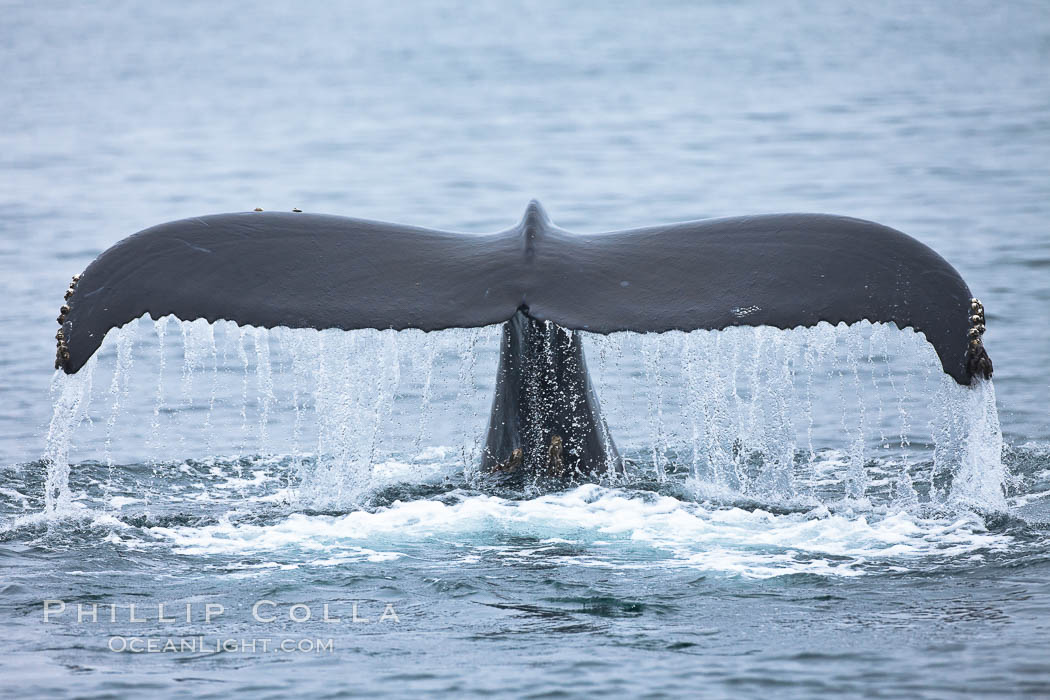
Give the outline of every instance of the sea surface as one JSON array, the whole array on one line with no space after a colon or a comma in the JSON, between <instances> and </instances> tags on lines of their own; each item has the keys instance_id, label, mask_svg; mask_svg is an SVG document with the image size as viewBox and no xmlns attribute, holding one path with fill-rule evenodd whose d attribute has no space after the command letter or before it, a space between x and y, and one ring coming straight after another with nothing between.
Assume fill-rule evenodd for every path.
<instances>
[{"instance_id":1,"label":"sea surface","mask_svg":"<svg viewBox=\"0 0 1050 700\"><path fill-rule=\"evenodd\" d=\"M355 696L1050 697L1050 7L1044 2L656 2L0 3L0 695L8 697L346 697ZM994 380L963 389L944 376L923 336L882 324L585 337L586 356L627 473L586 483L502 482L476 472L495 376L499 327L441 332L297 331L143 318L111 333L96 358L74 378L53 372L55 318L69 279L118 239L159 222L216 212L301 209L474 233L510 228L534 197L560 226L584 233L715 216L791 211L828 212L875 220L914 235L950 260L985 304Z\"/></svg>"}]
</instances>

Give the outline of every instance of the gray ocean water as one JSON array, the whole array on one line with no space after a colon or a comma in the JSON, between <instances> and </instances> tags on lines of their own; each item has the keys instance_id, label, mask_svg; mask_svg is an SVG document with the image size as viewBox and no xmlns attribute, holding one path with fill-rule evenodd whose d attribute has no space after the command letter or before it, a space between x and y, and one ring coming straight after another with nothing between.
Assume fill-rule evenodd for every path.
<instances>
[{"instance_id":1,"label":"gray ocean water","mask_svg":"<svg viewBox=\"0 0 1050 700\"><path fill-rule=\"evenodd\" d=\"M1050 81L1050 8L1043 2L545 3L2 3L0 61L0 694L11 697L497 695L1003 697L1050 696ZM625 477L555 489L493 485L474 470L494 382L499 328L420 333L263 330L145 318L111 334L92 366L72 379L53 373L55 319L69 278L121 237L162 221L216 212L299 208L472 233L510 228L535 196L561 227L588 232L715 216L810 210L870 218L918 237L954 264L986 306L995 382L966 390L945 379L922 336L871 323L785 332L766 329L585 339L586 351L613 434L630 465Z\"/></svg>"}]
</instances>

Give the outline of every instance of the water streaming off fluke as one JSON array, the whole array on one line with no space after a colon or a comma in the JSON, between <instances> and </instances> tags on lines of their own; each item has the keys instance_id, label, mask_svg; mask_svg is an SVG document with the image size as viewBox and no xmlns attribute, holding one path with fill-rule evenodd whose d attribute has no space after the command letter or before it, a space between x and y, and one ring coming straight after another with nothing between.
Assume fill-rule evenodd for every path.
<instances>
[{"instance_id":1,"label":"water streaming off fluke","mask_svg":"<svg viewBox=\"0 0 1050 700\"><path fill-rule=\"evenodd\" d=\"M939 370L937 357L922 335L890 325L864 323L784 331L765 327L684 333L585 335L585 352L611 432L627 462L627 473L604 480L663 482L697 498L773 503L791 507L825 504L864 509L884 506L908 510L966 505L988 510L1003 508L1002 439L990 380L963 388ZM376 465L407 464L397 479L424 482L438 474L484 489L487 477L476 472L494 383L500 328L496 326L437 332L270 330L165 318L153 323L144 318L109 333L98 356L78 375L54 375L54 411L46 448L48 512L62 512L76 500L68 487L70 460L144 461L152 467L143 480L146 501L167 468L186 460L232 454L230 465L269 455L287 467L273 484L275 497L313 508L347 508L364 503L389 482ZM103 454L76 454L77 435L104 432ZM152 416L127 410L128 394L152 393Z\"/></svg>"}]
</instances>

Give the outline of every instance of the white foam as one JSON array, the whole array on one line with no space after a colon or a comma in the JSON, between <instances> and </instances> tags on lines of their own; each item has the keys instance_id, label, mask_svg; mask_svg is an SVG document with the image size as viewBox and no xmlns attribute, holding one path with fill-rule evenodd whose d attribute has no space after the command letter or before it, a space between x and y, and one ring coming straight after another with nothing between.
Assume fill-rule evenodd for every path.
<instances>
[{"instance_id":1,"label":"white foam","mask_svg":"<svg viewBox=\"0 0 1050 700\"><path fill-rule=\"evenodd\" d=\"M836 514L821 506L807 513L780 514L732 507L714 507L669 497L586 485L571 491L518 501L476 494L452 503L430 500L399 502L374 512L358 511L336 516L295 513L269 525L241 524L228 520L206 527L152 528L152 533L166 540L178 554L266 554L266 558L285 563L324 565L396 559L415 546L436 545L464 548L463 557L495 556L511 562L541 560L561 565L629 569L658 566L760 578L800 573L853 577L875 571L907 569L920 561L941 560L1003 550L1010 545L1011 537L987 532L979 517L967 513L945 518L921 518L903 511L884 516ZM574 549L568 555L561 547L571 544ZM532 539L532 544L520 545L522 538Z\"/></svg>"}]
</instances>

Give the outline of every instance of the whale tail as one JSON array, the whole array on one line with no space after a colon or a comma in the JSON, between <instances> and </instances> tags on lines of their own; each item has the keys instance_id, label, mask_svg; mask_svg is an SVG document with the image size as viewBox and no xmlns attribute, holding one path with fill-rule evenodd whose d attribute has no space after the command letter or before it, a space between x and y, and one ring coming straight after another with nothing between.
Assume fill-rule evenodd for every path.
<instances>
[{"instance_id":1,"label":"whale tail","mask_svg":"<svg viewBox=\"0 0 1050 700\"><path fill-rule=\"evenodd\" d=\"M937 352L944 372L963 385L991 376L993 366L983 346L984 310L955 269L932 249L897 230L854 218L814 214L787 214L714 219L578 236L555 226L538 203L533 201L517 226L491 235L469 235L337 216L256 211L198 217L162 224L132 235L102 253L70 286L59 319L57 367L75 374L99 347L107 331L147 314L156 319L171 314L183 320L227 320L260 327L435 330L505 323L504 356L488 443L491 468L545 459L556 470L566 468L559 454L582 455L576 467L587 472L618 461L599 414L575 333L556 347L564 365L560 381L576 388L589 408L578 432L570 435L561 425L565 412L554 405L546 417L537 418L540 404L523 394L530 381L528 353L549 334L537 324L545 321L567 330L606 333L618 331L656 332L766 325L781 328L867 320L920 330ZM530 447L501 427L509 422L531 426L540 441ZM594 448L564 450L569 443Z\"/></svg>"}]
</instances>

